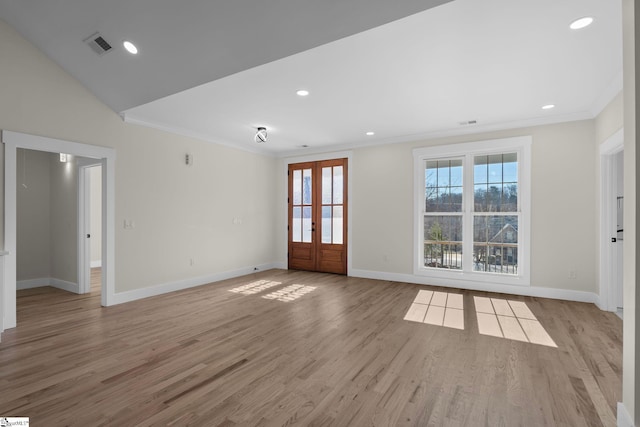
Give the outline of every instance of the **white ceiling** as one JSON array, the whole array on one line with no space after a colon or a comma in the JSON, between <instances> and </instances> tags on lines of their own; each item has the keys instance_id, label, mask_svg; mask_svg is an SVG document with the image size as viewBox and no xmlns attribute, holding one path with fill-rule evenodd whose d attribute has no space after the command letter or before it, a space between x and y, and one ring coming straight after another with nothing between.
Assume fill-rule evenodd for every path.
<instances>
[{"instance_id":1,"label":"white ceiling","mask_svg":"<svg viewBox=\"0 0 640 427\"><path fill-rule=\"evenodd\" d=\"M432 136L591 118L622 88L621 1L602 0L457 0L426 10L363 32L342 30L353 35L307 50L289 46L290 57L282 50L253 58L249 54L219 72L194 78L192 71L203 63L200 57L226 62L231 54L215 41L208 49L198 48L188 59L165 37L172 36L189 21L179 18L179 26L169 26L170 18L158 11L143 16L143 28L153 28L155 37L148 37L139 29L133 39L141 50L137 58L114 52L92 61L97 63L113 54L117 76L137 82L141 79L151 82L132 86L109 81L105 87L86 85L109 105L120 106L126 120L245 149L282 155L299 154L349 146L402 141ZM273 13L262 16L269 37L287 39L304 36L313 19L285 28ZM155 58L160 46L167 59L176 62L170 71L176 82L164 93L158 89L162 67L149 71L148 49ZM123 25L105 18L111 25L95 23L82 31L89 34L97 28L109 41L123 38L117 30L136 28L128 18ZM226 41L249 29L227 8L216 5L209 12L221 9L236 20L220 29L218 36ZM567 27L572 20L587 15L596 17L593 25L575 32ZM0 12L4 18L6 9L29 9L25 3L49 4L44 0L28 2L0 1ZM257 126L268 127L269 141L259 145L252 141ZM187 37L201 36L202 17L197 18ZM302 16L315 2L308 0L288 18ZM111 86L132 94L99 95ZM422 4L422 10L439 2L393 2L393 8L402 3ZM351 12L364 12L368 8L353 0ZM294 93L302 87L312 93L303 99ZM243 44L260 35L259 31L241 39ZM558 105L555 109L542 111L540 106L551 103ZM89 1L95 9L108 7L95 0ZM459 122L477 119L478 124L461 126ZM55 3L86 3L80 0L59 0ZM159 34L163 36L163 47L155 44ZM271 6L298 3L288 0ZM87 55L94 55L87 46L82 46ZM364 135L369 129L377 134L371 137ZM249 0L238 2L248 7ZM129 2L136 4L155 0Z\"/></svg>"}]
</instances>

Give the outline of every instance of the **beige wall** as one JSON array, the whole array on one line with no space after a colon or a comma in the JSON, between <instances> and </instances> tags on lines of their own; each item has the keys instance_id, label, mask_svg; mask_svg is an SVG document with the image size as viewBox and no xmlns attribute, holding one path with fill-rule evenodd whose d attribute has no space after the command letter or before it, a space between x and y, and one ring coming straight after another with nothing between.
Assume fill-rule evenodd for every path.
<instances>
[{"instance_id":1,"label":"beige wall","mask_svg":"<svg viewBox=\"0 0 640 427\"><path fill-rule=\"evenodd\" d=\"M640 295L637 291L637 276L636 267L638 260L637 241L637 227L636 196L638 153L636 149L637 139L637 127L640 123L637 118L640 111L637 106L637 91L640 87L637 83L638 77L636 72L637 62L640 58L640 44L636 44L636 35L640 28L640 10L636 9L634 0L623 0L623 15L624 105L624 192L625 202L624 207L625 229L624 252L624 275L623 368L623 404L637 426L640 422L640 383L638 376L640 361L640 331L636 309Z\"/></svg>"},{"instance_id":2,"label":"beige wall","mask_svg":"<svg viewBox=\"0 0 640 427\"><path fill-rule=\"evenodd\" d=\"M17 153L17 228L16 232L17 240L16 272L18 281L24 280L50 278L50 250L51 241L50 216L50 153L19 149Z\"/></svg>"},{"instance_id":3,"label":"beige wall","mask_svg":"<svg viewBox=\"0 0 640 427\"><path fill-rule=\"evenodd\" d=\"M352 205L352 238L353 252L352 269L407 274L413 274L413 223L414 219L413 170L412 148L528 135L533 136L532 153L532 203L531 222L532 229L531 286L596 293L596 225L595 204L596 190L594 122L590 120L530 128L363 148L354 150L350 178L353 182ZM569 279L569 269L577 272L577 279ZM286 253L286 248L280 247L280 253ZM284 193L284 178L280 184Z\"/></svg>"},{"instance_id":4,"label":"beige wall","mask_svg":"<svg viewBox=\"0 0 640 427\"><path fill-rule=\"evenodd\" d=\"M600 248L601 243L600 228L600 223L601 217L600 212L601 208L600 193L601 165L600 146L619 130L623 128L624 114L623 90L616 97L606 106L594 120L595 132L595 159L594 168L596 172L597 182L596 184L598 189L594 202L594 210L596 214L596 248ZM598 251L595 274L599 283L600 280L600 266L601 262L599 249ZM609 283L598 284L601 291L609 288L610 284Z\"/></svg>"},{"instance_id":5,"label":"beige wall","mask_svg":"<svg viewBox=\"0 0 640 427\"><path fill-rule=\"evenodd\" d=\"M89 168L90 180L90 232L91 236L90 241L90 261L93 263L97 263L101 262L102 256L102 167L99 166Z\"/></svg>"},{"instance_id":6,"label":"beige wall","mask_svg":"<svg viewBox=\"0 0 640 427\"><path fill-rule=\"evenodd\" d=\"M69 75L7 25L0 20L0 129L10 130L77 142L116 148L116 180L115 291L122 292L170 282L221 273L272 262L275 216L275 160L270 157L246 152L164 132L125 123ZM187 151L195 157L194 166L186 166L183 159ZM136 228L124 230L124 219L134 220ZM242 224L233 225L233 218L241 218ZM65 274L74 266L64 265Z\"/></svg>"},{"instance_id":7,"label":"beige wall","mask_svg":"<svg viewBox=\"0 0 640 427\"><path fill-rule=\"evenodd\" d=\"M50 204L51 238L50 242L51 266L51 278L62 280L71 283L78 284L78 171L75 158L70 162L62 163L59 159L59 154L49 154L50 168L50 181L51 193Z\"/></svg>"},{"instance_id":8,"label":"beige wall","mask_svg":"<svg viewBox=\"0 0 640 427\"><path fill-rule=\"evenodd\" d=\"M77 226L78 202L77 193L78 181L76 159L68 163L60 163L59 154L19 149L17 155L18 159L17 170L17 264L16 279L20 281L32 279L57 279L72 283L78 283L77 270L78 251L77 244Z\"/></svg>"},{"instance_id":9,"label":"beige wall","mask_svg":"<svg viewBox=\"0 0 640 427\"><path fill-rule=\"evenodd\" d=\"M624 111L624 102L623 91L620 91L616 97L605 107L595 119L595 140L598 145L605 141L616 132L623 127Z\"/></svg>"}]
</instances>

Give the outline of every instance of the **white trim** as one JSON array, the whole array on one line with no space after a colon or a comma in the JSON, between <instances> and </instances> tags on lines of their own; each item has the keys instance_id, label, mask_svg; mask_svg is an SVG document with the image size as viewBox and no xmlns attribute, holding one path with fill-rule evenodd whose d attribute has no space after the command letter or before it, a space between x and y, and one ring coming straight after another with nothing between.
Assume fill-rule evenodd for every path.
<instances>
[{"instance_id":1,"label":"white trim","mask_svg":"<svg viewBox=\"0 0 640 427\"><path fill-rule=\"evenodd\" d=\"M66 291L78 294L80 293L80 288L78 284L54 278L39 278L35 279L31 279L18 281L16 283L16 289L21 290L37 288L44 287L52 287L60 289Z\"/></svg>"},{"instance_id":2,"label":"white trim","mask_svg":"<svg viewBox=\"0 0 640 427\"><path fill-rule=\"evenodd\" d=\"M102 261L100 260L92 260L94 261L90 261L90 268L97 268L102 266Z\"/></svg>"},{"instance_id":3,"label":"white trim","mask_svg":"<svg viewBox=\"0 0 640 427\"><path fill-rule=\"evenodd\" d=\"M255 144L251 145L244 145L237 143L228 142L217 139L207 135L184 128L138 118L129 113L123 112L120 115L125 123L142 126L159 130L177 135L191 138L206 142L215 144L247 152L274 157L275 155L272 151L265 149L258 148L259 146ZM253 137L247 139L253 142Z\"/></svg>"},{"instance_id":4,"label":"white trim","mask_svg":"<svg viewBox=\"0 0 640 427\"><path fill-rule=\"evenodd\" d=\"M56 288L73 293L80 294L80 288L78 283L74 283L54 278L50 278L50 286Z\"/></svg>"},{"instance_id":5,"label":"white trim","mask_svg":"<svg viewBox=\"0 0 640 427\"><path fill-rule=\"evenodd\" d=\"M394 273L357 269L353 269L350 275L354 277L424 285L433 286L438 286L476 291L500 293L556 299L599 304L599 299L597 294L590 292L578 291L554 288L549 288L530 286L507 285L503 284L463 281L459 281L454 279L426 277L400 273Z\"/></svg>"},{"instance_id":6,"label":"white trim","mask_svg":"<svg viewBox=\"0 0 640 427\"><path fill-rule=\"evenodd\" d=\"M616 186L615 165L615 155L624 148L624 133L622 127L599 146L600 160L600 217L599 232L600 236L599 253L599 297L601 302L600 309L615 312L617 309L615 288L617 272L613 265L616 258L617 246L609 244L612 233L611 225L615 219L614 209L610 203L604 203L615 197Z\"/></svg>"},{"instance_id":7,"label":"white trim","mask_svg":"<svg viewBox=\"0 0 640 427\"><path fill-rule=\"evenodd\" d=\"M354 168L353 155L353 151L342 151L336 152L292 157L284 159L284 165L282 179L284 183L284 192L283 196L284 212L288 213L288 206L287 202L288 194L288 169L290 164L320 161L345 158L347 159L347 210L348 214L347 225L347 276L351 276L353 254L352 253L353 244L352 233L353 216L352 212L353 188L353 174ZM283 239L285 251L284 255L285 263L285 269L288 268L288 259L286 255L288 250L288 233L286 233L288 222L288 214L285 214Z\"/></svg>"},{"instance_id":8,"label":"white trim","mask_svg":"<svg viewBox=\"0 0 640 427\"><path fill-rule=\"evenodd\" d=\"M531 237L530 223L531 205L531 154L532 136L524 136L500 139L417 148L413 150L414 164L414 182L413 275L426 277L435 280L453 281L453 283L465 282L472 287L493 284L521 286L530 286L531 259L530 255ZM519 263L517 275L509 275L473 272L469 257L463 264L463 271L455 271L423 267L424 212L422 207L424 203L424 161L428 159L462 157L464 162L463 178L465 189L473 188L473 163L473 156L504 152L518 152L519 212L513 214L519 215L518 234L518 253ZM463 204L463 253L472 253L473 225L473 192L466 190Z\"/></svg>"},{"instance_id":9,"label":"white trim","mask_svg":"<svg viewBox=\"0 0 640 427\"><path fill-rule=\"evenodd\" d=\"M17 191L16 160L17 148L24 148L47 152L58 153L62 152L84 157L99 159L103 159L103 207L103 258L101 303L103 306L112 305L115 291L115 167L116 151L112 148L90 145L4 130L2 134L2 141L5 145L5 198L4 249L9 252L5 264L5 275L3 283L3 305L2 309L3 323L5 329L16 327L16 195Z\"/></svg>"},{"instance_id":10,"label":"white trim","mask_svg":"<svg viewBox=\"0 0 640 427\"><path fill-rule=\"evenodd\" d=\"M620 128L599 146L599 154L615 154L623 149L624 143L624 129Z\"/></svg>"},{"instance_id":11,"label":"white trim","mask_svg":"<svg viewBox=\"0 0 640 427\"><path fill-rule=\"evenodd\" d=\"M90 261L90 241L85 237L86 233L90 232L90 216L89 212L90 194L90 170L88 165L78 164L77 168L78 176L78 203L77 242L78 251L77 255L78 259L77 266L78 270L77 274L79 287L82 293L86 293L90 292L91 285L90 280L90 268L88 264Z\"/></svg>"},{"instance_id":12,"label":"white trim","mask_svg":"<svg viewBox=\"0 0 640 427\"><path fill-rule=\"evenodd\" d=\"M91 246L91 240L84 236L91 233L91 211L90 207L91 199L91 168L102 166L102 160L81 158L77 161L78 191L78 221L77 225L78 251L78 283L82 294L91 292L91 270L92 266L90 246ZM98 261L101 266L101 259Z\"/></svg>"},{"instance_id":13,"label":"white trim","mask_svg":"<svg viewBox=\"0 0 640 427\"><path fill-rule=\"evenodd\" d=\"M361 140L361 141L315 148L314 146L303 150L307 155L318 154L334 151L348 150L376 146L407 142L427 141L439 138L467 135L477 135L487 132L500 131L514 129L524 129L532 127L587 120L591 120L595 117L588 111L562 115L540 117L536 118L502 123L482 125L470 125L454 129L442 130L406 135L390 138L373 139ZM284 158L299 155L302 149L276 152L277 157Z\"/></svg>"},{"instance_id":14,"label":"white trim","mask_svg":"<svg viewBox=\"0 0 640 427\"><path fill-rule=\"evenodd\" d=\"M617 427L634 427L634 425L630 414L627 410L625 406L622 402L617 402Z\"/></svg>"},{"instance_id":15,"label":"white trim","mask_svg":"<svg viewBox=\"0 0 640 427\"><path fill-rule=\"evenodd\" d=\"M48 278L38 278L34 279L22 280L16 282L16 289L19 290L31 289L35 288L44 287L50 286L51 279L47 277Z\"/></svg>"},{"instance_id":16,"label":"white trim","mask_svg":"<svg viewBox=\"0 0 640 427\"><path fill-rule=\"evenodd\" d=\"M249 275L256 272L255 268L261 271L277 268L282 264L276 263L268 263L253 267L247 267L231 271L216 273L211 275L179 280L124 292L116 293L113 297L113 304L119 304L164 294L194 287L205 285L224 280Z\"/></svg>"}]
</instances>

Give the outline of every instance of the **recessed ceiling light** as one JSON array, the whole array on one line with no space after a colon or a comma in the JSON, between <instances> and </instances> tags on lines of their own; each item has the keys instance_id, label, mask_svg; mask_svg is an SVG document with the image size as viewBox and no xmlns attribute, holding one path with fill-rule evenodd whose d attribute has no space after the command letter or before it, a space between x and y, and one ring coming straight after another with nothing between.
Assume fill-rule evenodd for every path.
<instances>
[{"instance_id":1,"label":"recessed ceiling light","mask_svg":"<svg viewBox=\"0 0 640 427\"><path fill-rule=\"evenodd\" d=\"M124 48L130 53L135 55L136 54L138 53L138 49L137 48L134 44L129 41L124 41L123 44Z\"/></svg>"},{"instance_id":2,"label":"recessed ceiling light","mask_svg":"<svg viewBox=\"0 0 640 427\"><path fill-rule=\"evenodd\" d=\"M575 30L584 28L588 26L593 23L594 19L595 18L591 17L587 16L587 17L580 18L574 21L570 24L570 29L571 29Z\"/></svg>"},{"instance_id":3,"label":"recessed ceiling light","mask_svg":"<svg viewBox=\"0 0 640 427\"><path fill-rule=\"evenodd\" d=\"M307 96L309 95L309 91L302 89L300 90L299 90L295 93L299 96L303 96L301 97Z\"/></svg>"},{"instance_id":4,"label":"recessed ceiling light","mask_svg":"<svg viewBox=\"0 0 640 427\"><path fill-rule=\"evenodd\" d=\"M555 105L553 104L549 104L542 106L542 109L545 110L549 110L555 108Z\"/></svg>"},{"instance_id":5,"label":"recessed ceiling light","mask_svg":"<svg viewBox=\"0 0 640 427\"><path fill-rule=\"evenodd\" d=\"M367 137L368 136L372 136L375 135L375 132L371 131L370 131L366 132Z\"/></svg>"}]
</instances>

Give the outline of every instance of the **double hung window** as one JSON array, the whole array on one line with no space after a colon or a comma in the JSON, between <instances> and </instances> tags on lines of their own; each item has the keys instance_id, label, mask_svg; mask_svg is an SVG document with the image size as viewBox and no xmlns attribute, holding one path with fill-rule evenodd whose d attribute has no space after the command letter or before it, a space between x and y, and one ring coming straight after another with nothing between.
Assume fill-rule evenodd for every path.
<instances>
[{"instance_id":1,"label":"double hung window","mask_svg":"<svg viewBox=\"0 0 640 427\"><path fill-rule=\"evenodd\" d=\"M489 281L508 284L529 284L529 248L530 152L531 140L528 136L508 139L414 149L416 238L414 273L419 275L485 282Z\"/></svg>"}]
</instances>

